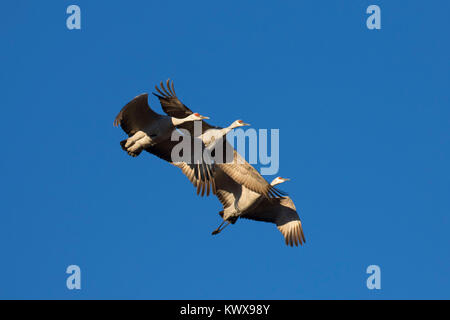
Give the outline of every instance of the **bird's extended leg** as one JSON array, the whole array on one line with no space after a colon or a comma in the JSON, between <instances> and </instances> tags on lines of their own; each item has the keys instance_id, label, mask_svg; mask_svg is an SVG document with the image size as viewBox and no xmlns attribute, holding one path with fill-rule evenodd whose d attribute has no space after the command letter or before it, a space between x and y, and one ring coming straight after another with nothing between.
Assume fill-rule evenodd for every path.
<instances>
[{"instance_id":1,"label":"bird's extended leg","mask_svg":"<svg viewBox=\"0 0 450 320\"><path fill-rule=\"evenodd\" d=\"M140 131L139 131L132 136L127 139L125 145L123 146L127 149L134 145L137 141L145 137L146 135L144 132Z\"/></svg>"},{"instance_id":2,"label":"bird's extended leg","mask_svg":"<svg viewBox=\"0 0 450 320\"><path fill-rule=\"evenodd\" d=\"M212 235L215 235L219 233L229 225L230 223L231 222L227 221L224 220L212 233ZM224 223L226 223L225 226L224 225L223 227Z\"/></svg>"},{"instance_id":3,"label":"bird's extended leg","mask_svg":"<svg viewBox=\"0 0 450 320\"><path fill-rule=\"evenodd\" d=\"M121 144L122 148L130 155L134 157L140 154L142 150L154 144L154 140L152 139L156 136L154 135L148 135L148 134L141 131L139 131L130 137L126 140L122 141Z\"/></svg>"}]
</instances>

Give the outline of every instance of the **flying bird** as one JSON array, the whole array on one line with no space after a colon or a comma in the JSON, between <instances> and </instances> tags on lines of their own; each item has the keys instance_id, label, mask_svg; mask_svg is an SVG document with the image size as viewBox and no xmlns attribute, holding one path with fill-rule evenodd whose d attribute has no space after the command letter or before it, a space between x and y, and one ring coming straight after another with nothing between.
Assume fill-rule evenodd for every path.
<instances>
[{"instance_id":1,"label":"flying bird","mask_svg":"<svg viewBox=\"0 0 450 320\"><path fill-rule=\"evenodd\" d=\"M283 196L283 192L275 188L268 183L253 166L252 166L224 139L220 139L223 141L223 155L231 154L233 159L221 159L225 161L215 162L214 169L219 168L227 175L237 183L242 185L251 190L262 195L267 198L277 198ZM177 97L173 83L169 79L166 83L167 89L162 81L160 84L161 88L155 86L157 93L153 93L160 101L163 111L168 115L173 117L184 118L194 113L185 105ZM203 137L208 144L208 131L217 133L218 132L226 134L230 130L236 125L240 126L249 125L240 120L235 121L232 125L226 128L211 125L202 120L202 127L200 132L196 132L193 122L186 122L176 127L187 130L194 137Z\"/></svg>"},{"instance_id":2,"label":"flying bird","mask_svg":"<svg viewBox=\"0 0 450 320\"><path fill-rule=\"evenodd\" d=\"M277 177L269 184L255 168L246 161L226 140L227 133L236 128L249 125L238 119L225 128L211 125L204 121L209 118L193 112L178 99L173 83L167 80L166 87L162 81L159 87L155 86L157 93L153 93L159 100L163 111L168 115L161 115L152 110L148 103L148 94L142 94L136 97L123 107L115 119L114 125L122 128L129 137L120 142L121 147L132 157L136 157L144 150L180 168L197 189L197 194L209 195L211 190L217 197L224 208L219 213L223 220L221 224L211 233L214 235L220 233L227 226L234 223L240 218L274 223L285 238L286 244L292 246L305 243L305 238L300 220L292 199L275 187L289 179ZM173 161L172 156L179 142L172 140L172 134L178 130L192 145L191 150L200 144L201 157L194 151L190 153L184 161ZM215 156L219 153L226 155L223 160Z\"/></svg>"},{"instance_id":3,"label":"flying bird","mask_svg":"<svg viewBox=\"0 0 450 320\"><path fill-rule=\"evenodd\" d=\"M159 114L152 110L148 104L148 94L144 93L136 97L124 106L115 119L114 126L120 126L129 137L119 143L123 150L133 157L137 156L144 150L157 156L162 159L179 167L182 171L197 188L197 193L201 192L209 194L211 189L215 194L215 187L213 177L214 175L211 161L204 161L204 159L196 159L192 158L187 162L176 162L172 161L172 149L179 143L176 141L172 141L171 136L176 127L186 123L190 123L208 118L197 113L193 113L181 118L163 115ZM191 142L195 144L194 137Z\"/></svg>"},{"instance_id":4,"label":"flying bird","mask_svg":"<svg viewBox=\"0 0 450 320\"><path fill-rule=\"evenodd\" d=\"M250 124L246 123L245 123L241 120L236 120L227 127L223 128L212 128L208 129L200 134L198 137L202 140L206 147L210 148L208 149L213 149L219 142L223 141L222 138L223 138L232 130L239 127L246 126L250 126Z\"/></svg>"},{"instance_id":5,"label":"flying bird","mask_svg":"<svg viewBox=\"0 0 450 320\"><path fill-rule=\"evenodd\" d=\"M282 197L270 202L266 199L265 199L254 209L241 216L241 218L249 219L259 221L274 223L285 238L286 245L295 246L304 244L306 241L303 231L301 222L298 215L295 205L290 197Z\"/></svg>"},{"instance_id":6,"label":"flying bird","mask_svg":"<svg viewBox=\"0 0 450 320\"><path fill-rule=\"evenodd\" d=\"M216 173L216 195L223 206L223 210L219 212L223 220L219 227L212 232L213 235L220 233L224 228L230 224L234 224L239 218L275 223L277 227L284 237L287 245L291 246L305 243L305 239L301 223L293 201L287 196L275 199L267 199L260 195L235 182L218 170ZM290 179L278 177L271 182L272 186L278 185Z\"/></svg>"}]
</instances>

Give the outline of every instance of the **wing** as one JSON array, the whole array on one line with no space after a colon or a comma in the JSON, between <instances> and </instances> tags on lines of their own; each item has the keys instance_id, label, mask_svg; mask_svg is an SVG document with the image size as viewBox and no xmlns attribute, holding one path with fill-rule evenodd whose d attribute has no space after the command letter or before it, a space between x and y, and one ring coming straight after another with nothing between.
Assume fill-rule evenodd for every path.
<instances>
[{"instance_id":1,"label":"wing","mask_svg":"<svg viewBox=\"0 0 450 320\"><path fill-rule=\"evenodd\" d=\"M154 87L158 93L153 93L159 100L162 108L164 112L168 115L172 117L179 118L185 118L193 113L189 108L180 101L176 95L173 83L169 78L166 82L167 89L162 82L160 83L161 89L157 86ZM181 128L188 130L194 136L194 122L187 122L183 124L176 127ZM217 128L212 126L206 122L202 120L202 132L212 128Z\"/></svg>"},{"instance_id":2,"label":"wing","mask_svg":"<svg viewBox=\"0 0 450 320\"><path fill-rule=\"evenodd\" d=\"M114 126L120 126L130 136L134 135L138 131L142 130L149 126L153 121L158 120L161 116L152 110L148 104L148 94L144 93L136 97L124 106L116 117L114 121Z\"/></svg>"},{"instance_id":3,"label":"wing","mask_svg":"<svg viewBox=\"0 0 450 320\"><path fill-rule=\"evenodd\" d=\"M242 192L242 185L238 184L220 169L220 167L216 167L215 173L216 195L223 207L223 209L234 206L235 200L237 195L239 197Z\"/></svg>"},{"instance_id":4,"label":"wing","mask_svg":"<svg viewBox=\"0 0 450 320\"><path fill-rule=\"evenodd\" d=\"M300 244L301 245L306 242L301 223L293 201L288 197L283 197L271 202L265 198L255 209L241 216L243 218L260 221L275 223L280 232L283 234L286 244L291 246Z\"/></svg>"},{"instance_id":5,"label":"wing","mask_svg":"<svg viewBox=\"0 0 450 320\"><path fill-rule=\"evenodd\" d=\"M173 83L168 79L166 83L167 90L162 82L160 83L161 89L157 86L154 87L158 93L153 93L160 101L162 108L166 114L176 118L184 118L194 113L190 109L181 102L176 95Z\"/></svg>"},{"instance_id":6,"label":"wing","mask_svg":"<svg viewBox=\"0 0 450 320\"><path fill-rule=\"evenodd\" d=\"M277 198L285 195L285 193L272 186L261 176L259 172L244 159L225 139L225 149L224 158L222 162L217 161L216 165L236 182L241 185L243 185L250 190L263 195L267 198ZM226 153L227 150L233 150L233 160L227 162Z\"/></svg>"},{"instance_id":7,"label":"wing","mask_svg":"<svg viewBox=\"0 0 450 320\"><path fill-rule=\"evenodd\" d=\"M214 163L208 159L200 161L202 162L195 161L192 157L189 162L176 162L172 161L172 149L180 142L176 141L167 140L147 148L146 151L180 168L183 173L197 189L197 194L201 194L202 197L206 192L207 197L211 193L216 194L216 190L214 178ZM190 142L194 144L195 140Z\"/></svg>"},{"instance_id":8,"label":"wing","mask_svg":"<svg viewBox=\"0 0 450 320\"><path fill-rule=\"evenodd\" d=\"M210 165L204 163L198 164L189 164L182 162L177 163L171 163L178 167L182 170L183 174L185 174L191 182L197 189L197 194L198 196L201 192L201 196L204 196L206 190L206 195L209 196L211 190L213 194L216 194L215 184L214 177L214 167Z\"/></svg>"},{"instance_id":9,"label":"wing","mask_svg":"<svg viewBox=\"0 0 450 320\"><path fill-rule=\"evenodd\" d=\"M217 164L222 170L236 182L255 192L262 194L267 198L275 198L284 195L283 192L273 187L260 175L258 171L241 157L231 146L228 142L225 142L224 147L225 149L232 148L234 160L226 163ZM165 87L163 82L160 83L161 89L156 86L155 87L158 93L153 94L159 98L163 110L170 116L178 118L183 118L192 114L192 111L179 100L174 89L173 81L167 80L166 84L167 88ZM188 130L194 137L194 122L188 122L178 127ZM219 128L210 125L204 121L202 121L202 133L210 129L215 129Z\"/></svg>"}]
</instances>

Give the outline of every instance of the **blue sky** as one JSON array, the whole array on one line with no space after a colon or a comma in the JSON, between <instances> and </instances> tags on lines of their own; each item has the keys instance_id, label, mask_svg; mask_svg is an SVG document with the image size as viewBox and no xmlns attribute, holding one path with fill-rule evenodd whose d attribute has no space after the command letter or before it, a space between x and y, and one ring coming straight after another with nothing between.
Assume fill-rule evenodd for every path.
<instances>
[{"instance_id":1,"label":"blue sky","mask_svg":"<svg viewBox=\"0 0 450 320\"><path fill-rule=\"evenodd\" d=\"M69 299L382 299L450 298L450 217L450 101L449 97L450 45L448 41L450 3L446 1L285 1L281 4L270 1L121 1L8 1L3 3L0 24L2 47L0 51L3 147L1 153L0 298ZM178 96L195 111L211 117L211 123L224 126L239 118L258 128L280 128L280 176L292 178L282 187L293 198L302 220L308 244L301 248L286 247L274 225L242 220L214 238L209 234L220 223L218 199L197 197L188 180L175 168L147 153L133 160L118 146L125 134L111 124L124 103L169 77L175 80ZM66 266L79 264L82 274L82 290L66 289ZM66 9L71 3L81 6L82 30L66 29ZM382 30L367 30L365 9L372 4L380 5ZM381 266L381 290L366 289L366 267L373 264ZM152 96L149 104L161 113L158 101Z\"/></svg>"}]
</instances>

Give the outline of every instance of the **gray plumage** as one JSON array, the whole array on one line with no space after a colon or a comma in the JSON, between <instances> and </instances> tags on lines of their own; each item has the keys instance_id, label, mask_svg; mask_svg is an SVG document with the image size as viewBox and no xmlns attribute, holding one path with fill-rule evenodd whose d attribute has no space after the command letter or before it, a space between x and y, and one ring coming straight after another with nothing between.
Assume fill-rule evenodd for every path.
<instances>
[{"instance_id":1,"label":"gray plumage","mask_svg":"<svg viewBox=\"0 0 450 320\"><path fill-rule=\"evenodd\" d=\"M276 198L282 196L284 193L270 185L260 174L256 169L252 166L223 138L222 148L223 147L223 155L232 154L232 159L223 159L224 161L215 163L215 170L220 169L227 175L236 182L255 192L263 195L267 198ZM170 116L182 118L191 115L192 111L177 98L173 83L167 80L165 88L163 82L159 83L161 88L155 87L158 93L153 93L160 101L163 111ZM176 127L188 130L192 136L198 136L194 130L194 124L191 122L187 122ZM203 134L212 129L219 130L224 128L213 126L202 120L202 130L199 134Z\"/></svg>"},{"instance_id":2,"label":"gray plumage","mask_svg":"<svg viewBox=\"0 0 450 320\"><path fill-rule=\"evenodd\" d=\"M171 135L177 126L185 123L209 119L196 113L193 113L185 117L179 118L158 114L152 110L148 104L148 94L146 93L138 96L125 105L116 117L114 121L115 126L119 126L128 134L129 138L120 142L121 148L131 156L136 157L144 150L157 156L180 168L182 171L197 188L197 194L205 195L209 195L211 189L214 194L215 192L214 177L213 168L210 163L196 161L196 159L192 159L188 162L176 162L172 161L172 149L179 143L176 141L171 141ZM194 138L190 138L193 145L195 143Z\"/></svg>"},{"instance_id":3,"label":"gray plumage","mask_svg":"<svg viewBox=\"0 0 450 320\"><path fill-rule=\"evenodd\" d=\"M287 245L302 245L305 241L301 223L293 201L288 196L274 199L268 199L250 190L244 186L237 183L228 177L219 170L216 170L216 195L223 206L223 210L219 213L223 219L223 222L212 234L218 234L225 227L221 228L224 223L233 224L240 218L274 223L283 235ZM271 183L272 186L282 183L287 180L277 176Z\"/></svg>"}]
</instances>

